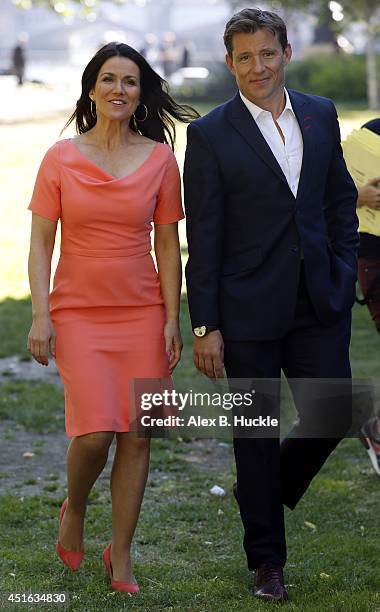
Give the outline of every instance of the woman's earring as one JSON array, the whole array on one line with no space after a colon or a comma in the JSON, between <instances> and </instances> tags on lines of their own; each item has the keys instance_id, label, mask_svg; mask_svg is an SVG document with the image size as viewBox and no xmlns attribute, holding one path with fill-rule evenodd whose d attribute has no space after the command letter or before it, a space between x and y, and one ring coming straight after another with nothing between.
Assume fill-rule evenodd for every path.
<instances>
[{"instance_id":1,"label":"woman's earring","mask_svg":"<svg viewBox=\"0 0 380 612\"><path fill-rule=\"evenodd\" d=\"M145 111L145 116L143 118L139 118L135 116L135 112L133 115L137 121L142 122L143 122L147 119L148 115L148 110L146 105L145 104L141 104L142 108L143 106Z\"/></svg>"},{"instance_id":2,"label":"woman's earring","mask_svg":"<svg viewBox=\"0 0 380 612\"><path fill-rule=\"evenodd\" d=\"M96 119L97 116L96 111L96 106L94 101L92 99L90 105L90 110L92 117Z\"/></svg>"},{"instance_id":3,"label":"woman's earring","mask_svg":"<svg viewBox=\"0 0 380 612\"><path fill-rule=\"evenodd\" d=\"M142 135L142 133L139 128L137 124L137 120L139 122L143 122L147 119L148 115L148 110L146 105L145 104L141 104L142 108L143 106L145 110L145 116L142 118L140 118L136 117L135 113L132 114L132 118L135 131L141 135Z\"/></svg>"},{"instance_id":4,"label":"woman's earring","mask_svg":"<svg viewBox=\"0 0 380 612\"><path fill-rule=\"evenodd\" d=\"M134 129L138 134L142 135L142 134L138 127L135 115L133 112L132 117L132 118Z\"/></svg>"}]
</instances>

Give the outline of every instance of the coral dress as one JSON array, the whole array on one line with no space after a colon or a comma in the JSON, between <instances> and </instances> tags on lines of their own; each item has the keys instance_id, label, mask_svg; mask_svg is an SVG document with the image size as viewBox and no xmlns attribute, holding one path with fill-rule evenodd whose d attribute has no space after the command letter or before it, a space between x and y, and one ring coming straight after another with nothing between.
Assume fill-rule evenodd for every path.
<instances>
[{"instance_id":1,"label":"coral dress","mask_svg":"<svg viewBox=\"0 0 380 612\"><path fill-rule=\"evenodd\" d=\"M169 224L183 219L178 166L169 145L157 143L150 155L134 172L120 179L114 178L83 155L72 141L68 139L58 142L49 149L41 163L29 209L41 216L54 221L61 220L61 252L50 297L50 311L56 334L56 363L65 388L66 431L68 436L77 436L96 431L129 432L131 415L129 409L132 380L136 378L164 378L169 376L163 331L165 320L165 310L158 277L151 254L150 234L153 224Z\"/></svg>"}]
</instances>

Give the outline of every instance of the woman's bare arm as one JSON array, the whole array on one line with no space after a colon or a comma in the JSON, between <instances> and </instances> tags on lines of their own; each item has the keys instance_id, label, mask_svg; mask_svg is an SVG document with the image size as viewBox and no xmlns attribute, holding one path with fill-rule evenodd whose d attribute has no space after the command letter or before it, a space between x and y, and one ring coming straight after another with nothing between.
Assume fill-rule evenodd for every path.
<instances>
[{"instance_id":1,"label":"woman's bare arm","mask_svg":"<svg viewBox=\"0 0 380 612\"><path fill-rule=\"evenodd\" d=\"M54 245L57 225L57 221L52 221L33 213L28 269L32 303L32 325L28 336L27 347L35 359L42 365L48 365L48 351L55 357L55 332L51 321L49 309L49 296L51 265L51 261Z\"/></svg>"},{"instance_id":2,"label":"woman's bare arm","mask_svg":"<svg viewBox=\"0 0 380 612\"><path fill-rule=\"evenodd\" d=\"M177 223L171 223L169 224L155 225L155 236L154 245L162 294L165 305L166 315L165 335L166 349L169 359L169 368L171 373L174 369L181 358L182 342L179 326L179 310L182 275L180 252Z\"/></svg>"}]
</instances>

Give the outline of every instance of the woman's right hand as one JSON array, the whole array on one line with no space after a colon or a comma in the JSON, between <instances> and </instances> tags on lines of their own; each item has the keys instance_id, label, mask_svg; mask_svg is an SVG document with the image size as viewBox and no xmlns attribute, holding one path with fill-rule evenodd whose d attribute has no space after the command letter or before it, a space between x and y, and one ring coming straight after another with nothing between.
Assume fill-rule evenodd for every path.
<instances>
[{"instance_id":1,"label":"woman's right hand","mask_svg":"<svg viewBox=\"0 0 380 612\"><path fill-rule=\"evenodd\" d=\"M56 353L56 336L53 325L49 316L45 316L43 317L36 317L33 321L30 331L28 335L27 346L28 351L30 352L35 360L42 365L47 366L49 362L48 356L49 352L54 358Z\"/></svg>"}]
</instances>

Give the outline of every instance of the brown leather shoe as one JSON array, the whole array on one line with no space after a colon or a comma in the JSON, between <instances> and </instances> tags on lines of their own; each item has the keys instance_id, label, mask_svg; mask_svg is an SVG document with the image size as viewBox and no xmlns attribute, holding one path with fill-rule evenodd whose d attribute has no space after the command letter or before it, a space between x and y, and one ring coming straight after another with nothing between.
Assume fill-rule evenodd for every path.
<instances>
[{"instance_id":1,"label":"brown leather shoe","mask_svg":"<svg viewBox=\"0 0 380 612\"><path fill-rule=\"evenodd\" d=\"M264 600L282 602L288 600L288 594L284 585L283 568L278 566L263 564L256 569L254 583L254 595L259 598Z\"/></svg>"}]
</instances>

